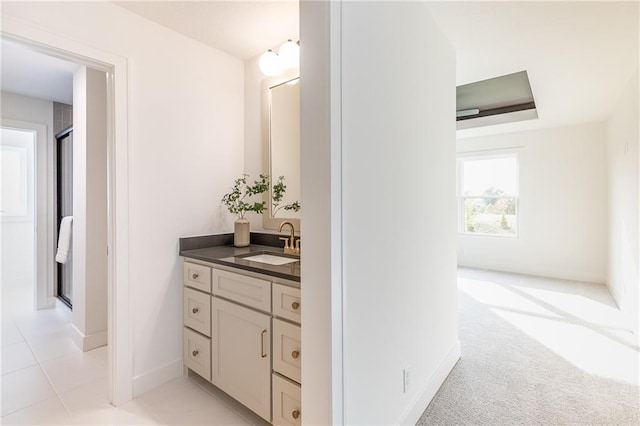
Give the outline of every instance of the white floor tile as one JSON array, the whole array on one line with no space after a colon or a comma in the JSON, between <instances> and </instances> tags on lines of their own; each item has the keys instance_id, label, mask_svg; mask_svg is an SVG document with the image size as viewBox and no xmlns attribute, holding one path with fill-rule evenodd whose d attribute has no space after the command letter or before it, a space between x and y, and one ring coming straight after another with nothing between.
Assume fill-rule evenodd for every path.
<instances>
[{"instance_id":1,"label":"white floor tile","mask_svg":"<svg viewBox=\"0 0 640 426\"><path fill-rule=\"evenodd\" d=\"M0 374L2 375L37 364L37 362L32 353L28 345L24 342L20 342L15 344L2 347L0 362Z\"/></svg>"},{"instance_id":2,"label":"white floor tile","mask_svg":"<svg viewBox=\"0 0 640 426\"><path fill-rule=\"evenodd\" d=\"M74 353L80 353L81 351L71 338L71 326L67 325L60 331L48 334L38 335L28 337L27 341L32 350L39 362L45 362L67 355Z\"/></svg>"},{"instance_id":3,"label":"white floor tile","mask_svg":"<svg viewBox=\"0 0 640 426\"><path fill-rule=\"evenodd\" d=\"M106 377L79 386L74 389L60 393L60 397L72 417L86 415L94 411L105 409L112 408L108 401L108 382Z\"/></svg>"},{"instance_id":4,"label":"white floor tile","mask_svg":"<svg viewBox=\"0 0 640 426\"><path fill-rule=\"evenodd\" d=\"M152 414L141 404L135 401L131 401L118 407L112 407L97 409L79 416L72 416L70 424L79 426L96 425L129 425L133 426L146 425L159 425L163 424L156 420Z\"/></svg>"},{"instance_id":5,"label":"white floor tile","mask_svg":"<svg viewBox=\"0 0 640 426\"><path fill-rule=\"evenodd\" d=\"M31 318L26 320L18 321L17 325L24 337L28 339L31 337L40 336L63 331L68 330L70 326L70 324L68 320L57 313L54 309L43 311L37 311L39 315L35 318Z\"/></svg>"},{"instance_id":6,"label":"white floor tile","mask_svg":"<svg viewBox=\"0 0 640 426\"><path fill-rule=\"evenodd\" d=\"M235 412L243 418L250 424L255 425L268 426L271 424L253 412L236 400L200 376L194 373L190 373L189 378L190 380L220 401L226 406Z\"/></svg>"},{"instance_id":7,"label":"white floor tile","mask_svg":"<svg viewBox=\"0 0 640 426\"><path fill-rule=\"evenodd\" d=\"M106 345L101 347L97 348L87 352L88 355L91 356L95 357L101 360L107 365L108 351L107 353L108 349Z\"/></svg>"},{"instance_id":8,"label":"white floor tile","mask_svg":"<svg viewBox=\"0 0 640 426\"><path fill-rule=\"evenodd\" d=\"M107 365L98 357L89 352L85 353L80 352L64 356L41 364L46 373L56 389L60 394L88 383L107 377Z\"/></svg>"},{"instance_id":9,"label":"white floor tile","mask_svg":"<svg viewBox=\"0 0 640 426\"><path fill-rule=\"evenodd\" d=\"M153 413L163 424L174 425L199 425L203 424L214 425L247 425L251 424L230 409L217 399L186 378L177 378L141 396L137 400Z\"/></svg>"},{"instance_id":10,"label":"white floor tile","mask_svg":"<svg viewBox=\"0 0 640 426\"><path fill-rule=\"evenodd\" d=\"M67 425L72 421L58 397L54 397L13 413L1 419L0 423L4 425Z\"/></svg>"},{"instance_id":11,"label":"white floor tile","mask_svg":"<svg viewBox=\"0 0 640 426\"><path fill-rule=\"evenodd\" d=\"M40 366L36 365L6 374L2 376L1 397L1 410L2 416L4 416L55 396L54 390L47 379Z\"/></svg>"},{"instance_id":12,"label":"white floor tile","mask_svg":"<svg viewBox=\"0 0 640 426\"><path fill-rule=\"evenodd\" d=\"M16 343L23 342L25 340L17 327L12 320L7 321L3 321L1 331L1 346L11 345Z\"/></svg>"}]
</instances>

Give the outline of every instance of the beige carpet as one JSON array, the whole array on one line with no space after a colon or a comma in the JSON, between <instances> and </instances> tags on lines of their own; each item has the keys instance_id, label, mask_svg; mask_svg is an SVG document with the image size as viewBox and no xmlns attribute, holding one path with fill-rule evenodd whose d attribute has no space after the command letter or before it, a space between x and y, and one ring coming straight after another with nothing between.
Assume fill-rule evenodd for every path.
<instances>
[{"instance_id":1,"label":"beige carpet","mask_svg":"<svg viewBox=\"0 0 640 426\"><path fill-rule=\"evenodd\" d=\"M459 275L459 324L462 357L419 420L418 425L640 425L640 395L638 385L638 348L626 342L622 328L609 317L616 314L615 307L603 286L594 286L564 281L555 283L537 278L462 269ZM551 339L548 335L556 333L560 334Z\"/></svg>"}]
</instances>

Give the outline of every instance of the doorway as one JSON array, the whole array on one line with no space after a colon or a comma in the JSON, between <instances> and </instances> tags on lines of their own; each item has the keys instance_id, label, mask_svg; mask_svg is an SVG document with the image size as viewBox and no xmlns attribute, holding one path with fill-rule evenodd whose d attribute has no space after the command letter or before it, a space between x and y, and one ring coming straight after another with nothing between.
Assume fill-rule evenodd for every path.
<instances>
[{"instance_id":1,"label":"doorway","mask_svg":"<svg viewBox=\"0 0 640 426\"><path fill-rule=\"evenodd\" d=\"M80 40L63 39L44 29L36 29L26 25L11 22L4 25L2 39L19 45L23 48L92 68L106 73L106 138L105 142L107 153L105 158L106 168L107 203L106 207L108 252L107 259L107 292L106 296L108 313L108 353L107 357L109 401L116 406L133 398L133 372L130 336L128 274L128 169L127 63L125 58L88 46ZM49 260L53 257L55 245L55 237L52 230L56 227L53 216L49 224L48 245L51 249ZM54 296L52 288L48 296ZM53 181L52 173L48 181ZM53 276L53 264L50 272Z\"/></svg>"}]
</instances>

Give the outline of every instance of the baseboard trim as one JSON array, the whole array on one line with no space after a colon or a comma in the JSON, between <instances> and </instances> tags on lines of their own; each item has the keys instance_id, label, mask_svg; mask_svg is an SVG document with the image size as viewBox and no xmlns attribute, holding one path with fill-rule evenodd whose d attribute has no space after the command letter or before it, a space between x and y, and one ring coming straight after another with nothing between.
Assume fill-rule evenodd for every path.
<instances>
[{"instance_id":1,"label":"baseboard trim","mask_svg":"<svg viewBox=\"0 0 640 426\"><path fill-rule=\"evenodd\" d=\"M606 286L611 295L619 310L621 309L621 305L622 299L620 294L615 287L611 285L610 281L606 281Z\"/></svg>"},{"instance_id":2,"label":"baseboard trim","mask_svg":"<svg viewBox=\"0 0 640 426\"><path fill-rule=\"evenodd\" d=\"M93 349L107 345L108 339L107 331L106 330L96 333L89 335L84 334L73 325L72 339L77 346L84 352L89 351Z\"/></svg>"},{"instance_id":3,"label":"baseboard trim","mask_svg":"<svg viewBox=\"0 0 640 426\"><path fill-rule=\"evenodd\" d=\"M408 425L415 425L429 404L460 358L461 354L460 340L454 345L441 362L437 370L431 377L427 383L418 394L414 401L404 413L400 416L400 420L395 424Z\"/></svg>"},{"instance_id":4,"label":"baseboard trim","mask_svg":"<svg viewBox=\"0 0 640 426\"><path fill-rule=\"evenodd\" d=\"M134 398L155 388L173 379L183 376L183 366L182 359L178 359L162 366L150 372L133 377L133 396Z\"/></svg>"}]
</instances>

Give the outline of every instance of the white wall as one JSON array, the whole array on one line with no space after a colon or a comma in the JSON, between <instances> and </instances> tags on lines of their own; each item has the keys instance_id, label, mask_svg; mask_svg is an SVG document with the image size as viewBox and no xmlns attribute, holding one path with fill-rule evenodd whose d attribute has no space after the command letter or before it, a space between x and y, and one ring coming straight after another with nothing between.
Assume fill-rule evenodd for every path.
<instances>
[{"instance_id":1,"label":"white wall","mask_svg":"<svg viewBox=\"0 0 640 426\"><path fill-rule=\"evenodd\" d=\"M344 424L343 408L342 321L342 283L341 196L340 86L339 82L340 72L340 3L302 0L300 6L301 52L301 168L302 204L301 234L304 238L301 270L302 286L302 351L304 358L302 365L302 424L317 425Z\"/></svg>"},{"instance_id":2,"label":"white wall","mask_svg":"<svg viewBox=\"0 0 640 426\"><path fill-rule=\"evenodd\" d=\"M43 143L36 144L36 157L39 177L38 186L44 186L42 194L45 198L39 198L36 203L45 210L43 221L49 226L53 226L53 213L47 214L46 210L47 196L52 200L53 188L52 179L49 178L47 164L52 163L52 149L48 149L53 142L53 101L38 99L6 92L2 92L0 100L1 109L0 116L4 119L8 119L40 124L46 126L46 134ZM2 224L2 284L6 284L19 282L25 285L33 285L34 275L34 259L36 247L34 243L34 220L43 213L39 213L26 222L6 222ZM38 263L40 269L38 276L40 281L42 297L38 302L40 307L44 307L47 303L47 292L52 290L53 285L47 286L48 277L53 277L53 263L46 261L46 248ZM52 248L54 243L52 236L46 235L44 244ZM47 232L47 227L43 227L42 233Z\"/></svg>"},{"instance_id":3,"label":"white wall","mask_svg":"<svg viewBox=\"0 0 640 426\"><path fill-rule=\"evenodd\" d=\"M181 294L181 260L178 256L178 238L182 236L232 231L233 218L220 208L220 200L243 167L243 98L244 67L242 61L157 25L108 2L26 4L17 2L3 4L2 14L75 41L126 58L128 83L129 199L129 267L131 325L132 329L134 391L139 393L181 373ZM74 25L59 26L59 22L73 22Z\"/></svg>"},{"instance_id":4,"label":"white wall","mask_svg":"<svg viewBox=\"0 0 640 426\"><path fill-rule=\"evenodd\" d=\"M605 123L593 123L573 126L462 139L457 141L458 153L507 148L512 148L518 153L520 170L519 237L515 239L458 234L458 265L465 266L599 283L606 282L607 236L607 183L605 152ZM491 154L497 151L484 151Z\"/></svg>"},{"instance_id":5,"label":"white wall","mask_svg":"<svg viewBox=\"0 0 640 426\"><path fill-rule=\"evenodd\" d=\"M301 1L301 82L302 234L305 240L305 261L302 266L302 300L312 301L303 311L303 424L415 424L459 357L456 314L455 189L455 52L430 18L422 3L361 3ZM410 367L411 383L407 393L402 392L402 375L404 367ZM377 61L383 51L386 59Z\"/></svg>"},{"instance_id":6,"label":"white wall","mask_svg":"<svg viewBox=\"0 0 640 426\"><path fill-rule=\"evenodd\" d=\"M608 203L610 207L609 218L609 230L608 283L610 290L634 333L636 341L640 341L640 323L639 312L640 308L639 241L640 236L639 219L639 142L640 136L638 119L640 115L638 95L639 91L638 72L628 84L616 108L607 123L607 149L609 196Z\"/></svg>"},{"instance_id":7,"label":"white wall","mask_svg":"<svg viewBox=\"0 0 640 426\"><path fill-rule=\"evenodd\" d=\"M73 201L72 246L73 325L75 330L74 339L81 349L87 351L107 344L107 168L106 73L79 66L73 77L74 118L73 147Z\"/></svg>"}]
</instances>

